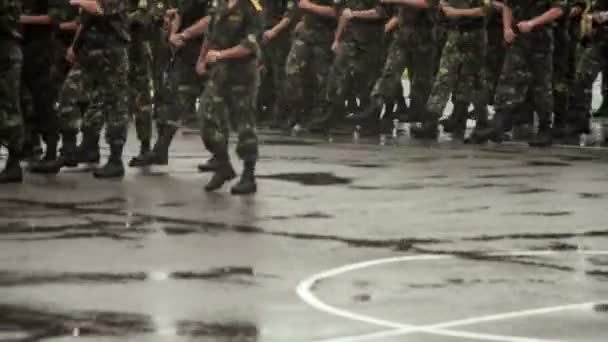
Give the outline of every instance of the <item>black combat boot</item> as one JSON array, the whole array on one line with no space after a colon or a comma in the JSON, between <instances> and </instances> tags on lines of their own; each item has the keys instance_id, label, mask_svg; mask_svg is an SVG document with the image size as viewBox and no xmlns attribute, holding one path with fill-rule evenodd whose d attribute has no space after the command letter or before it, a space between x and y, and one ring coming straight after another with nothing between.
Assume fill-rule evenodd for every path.
<instances>
[{"instance_id":1,"label":"black combat boot","mask_svg":"<svg viewBox=\"0 0 608 342\"><path fill-rule=\"evenodd\" d=\"M485 128L480 128L475 130L475 135L470 138L468 142L476 144L481 144L486 142L490 140L496 143L502 143L505 137L505 133L510 126L510 118L506 112L498 111L494 116L492 122Z\"/></svg>"},{"instance_id":2,"label":"black combat boot","mask_svg":"<svg viewBox=\"0 0 608 342\"><path fill-rule=\"evenodd\" d=\"M77 148L76 145L76 132L71 132L69 133L64 133L62 137L62 145L60 157L53 159L44 159L31 163L29 169L31 173L51 174L56 174L64 167L75 167L78 165L76 153Z\"/></svg>"},{"instance_id":3,"label":"black combat boot","mask_svg":"<svg viewBox=\"0 0 608 342\"><path fill-rule=\"evenodd\" d=\"M378 118L382 110L383 104L384 106L384 101L380 98L374 96L366 107L362 110L352 115L347 116L346 119L350 122L354 123L358 123L369 122L369 120L373 120Z\"/></svg>"},{"instance_id":4,"label":"black combat boot","mask_svg":"<svg viewBox=\"0 0 608 342\"><path fill-rule=\"evenodd\" d=\"M216 170L219 166L220 164L216 157L214 155L205 162L198 165L198 170L203 173L206 172L212 172Z\"/></svg>"},{"instance_id":5,"label":"black combat boot","mask_svg":"<svg viewBox=\"0 0 608 342\"><path fill-rule=\"evenodd\" d=\"M455 138L463 139L466 129L466 125L469 113L468 112L468 103L462 102L457 102L454 104L454 108L450 116L446 119L440 120L440 124L443 126L444 132L449 133Z\"/></svg>"},{"instance_id":6,"label":"black combat boot","mask_svg":"<svg viewBox=\"0 0 608 342\"><path fill-rule=\"evenodd\" d=\"M83 136L81 144L77 149L76 154L76 158L78 163L91 164L98 164L100 161L100 150L99 143L100 135L91 129L83 130Z\"/></svg>"},{"instance_id":7,"label":"black combat boot","mask_svg":"<svg viewBox=\"0 0 608 342\"><path fill-rule=\"evenodd\" d=\"M143 167L153 165L168 165L168 158L169 148L177 129L175 126L164 125L159 128L159 135L155 144L154 148L148 153L144 155L141 159L136 162L130 163L130 166L135 167Z\"/></svg>"},{"instance_id":8,"label":"black combat boot","mask_svg":"<svg viewBox=\"0 0 608 342\"><path fill-rule=\"evenodd\" d=\"M150 141L141 141L139 155L136 156L132 158L129 162L129 167L134 167L140 164L141 164L145 157L150 151Z\"/></svg>"},{"instance_id":9,"label":"black combat boot","mask_svg":"<svg viewBox=\"0 0 608 342\"><path fill-rule=\"evenodd\" d=\"M422 123L422 126L413 126L410 128L410 132L413 138L423 140L437 140L439 132L438 129L438 124L436 120L430 120Z\"/></svg>"},{"instance_id":10,"label":"black combat boot","mask_svg":"<svg viewBox=\"0 0 608 342\"><path fill-rule=\"evenodd\" d=\"M487 107L480 110L476 109L474 110L476 123L475 127L473 131L469 137L465 139L465 143L479 144L483 144L487 142L487 138L485 139L481 136L480 132L481 132L489 127Z\"/></svg>"},{"instance_id":11,"label":"black combat boot","mask_svg":"<svg viewBox=\"0 0 608 342\"><path fill-rule=\"evenodd\" d=\"M122 159L123 145L112 145L110 147L111 153L107 162L104 166L94 171L93 174L95 178L105 179L108 178L120 178L124 177L125 171Z\"/></svg>"},{"instance_id":12,"label":"black combat boot","mask_svg":"<svg viewBox=\"0 0 608 342\"><path fill-rule=\"evenodd\" d=\"M257 192L257 185L255 179L255 169L256 161L245 161L244 164L244 168L243 172L239 181L236 185L231 188L231 193L234 195L243 195L252 194Z\"/></svg>"},{"instance_id":13,"label":"black combat boot","mask_svg":"<svg viewBox=\"0 0 608 342\"><path fill-rule=\"evenodd\" d=\"M17 183L21 183L23 180L23 176L22 169L20 165L20 149L15 146L11 146L9 149L9 154L4 170L0 174L0 184Z\"/></svg>"},{"instance_id":14,"label":"black combat boot","mask_svg":"<svg viewBox=\"0 0 608 342\"><path fill-rule=\"evenodd\" d=\"M236 177L235 171L231 163L226 147L222 147L221 149L217 149L218 152L214 156L218 163L218 164L211 179L205 187L205 191L210 192L220 189L226 182L230 181Z\"/></svg>"},{"instance_id":15,"label":"black combat boot","mask_svg":"<svg viewBox=\"0 0 608 342\"><path fill-rule=\"evenodd\" d=\"M538 131L533 138L529 140L528 144L532 147L550 147L553 143L552 137L551 122L549 116L542 117L542 115L539 119L539 126Z\"/></svg>"}]
</instances>

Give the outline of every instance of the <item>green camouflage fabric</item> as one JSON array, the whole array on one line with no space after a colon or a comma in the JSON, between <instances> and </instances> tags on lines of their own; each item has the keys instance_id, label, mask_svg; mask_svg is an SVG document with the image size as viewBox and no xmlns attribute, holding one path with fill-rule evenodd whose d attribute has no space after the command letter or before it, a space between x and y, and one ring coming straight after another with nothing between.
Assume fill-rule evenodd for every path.
<instances>
[{"instance_id":1,"label":"green camouflage fabric","mask_svg":"<svg viewBox=\"0 0 608 342\"><path fill-rule=\"evenodd\" d=\"M506 54L506 48L504 42L502 19L502 13L497 11L488 13L486 28L487 35L486 62L485 61L488 89L488 100L489 104L493 104L496 89L503 65Z\"/></svg>"},{"instance_id":2,"label":"green camouflage fabric","mask_svg":"<svg viewBox=\"0 0 608 342\"><path fill-rule=\"evenodd\" d=\"M391 45L380 78L376 81L370 97L386 100L394 96L398 82L400 82L404 69L408 67L410 83L410 107L415 111L422 111L427 101L432 87L433 77L436 68L435 64L428 61L434 61L437 45L434 29L436 21L438 8L438 0L429 0L430 7L426 9L413 9L407 6L390 6L382 5L377 7L377 12L387 18L397 13L400 24Z\"/></svg>"},{"instance_id":3,"label":"green camouflage fabric","mask_svg":"<svg viewBox=\"0 0 608 342\"><path fill-rule=\"evenodd\" d=\"M153 108L151 92L152 78L152 51L148 31L153 19L150 8L153 4L145 0L130 0L129 7L131 42L128 49L129 63L129 72L128 76L129 88L129 113L135 117L135 121L136 133L139 140L143 142L148 142L151 140L152 128L152 112Z\"/></svg>"},{"instance_id":4,"label":"green camouflage fabric","mask_svg":"<svg viewBox=\"0 0 608 342\"><path fill-rule=\"evenodd\" d=\"M532 32L524 34L519 33L507 51L503 69L498 84L495 97L496 118L500 120L512 121L515 111L524 104L529 90L534 101L534 107L539 119L539 126L544 129L551 125L553 106L553 46L554 42L553 35L553 25L549 24L542 27L535 28ZM533 18L542 14L552 8L565 9L565 2L561 0L545 0L532 2L520 0L506 0L504 4L513 10L513 24ZM500 130L506 128L501 124Z\"/></svg>"},{"instance_id":5,"label":"green camouflage fabric","mask_svg":"<svg viewBox=\"0 0 608 342\"><path fill-rule=\"evenodd\" d=\"M554 106L554 120L556 124L564 121L568 114L569 106L569 89L572 81L569 77L569 48L571 39L576 39L576 37L571 37L569 28L571 21L569 16L564 16L556 21L553 28L554 43L553 56L553 84Z\"/></svg>"},{"instance_id":6,"label":"green camouflage fabric","mask_svg":"<svg viewBox=\"0 0 608 342\"><path fill-rule=\"evenodd\" d=\"M337 23L335 18L320 17L306 11L298 10L305 23L303 30L294 36L286 62L285 86L281 95L284 102L281 107L288 112L294 122L300 123L313 117L321 116L320 110L325 99L327 80L334 57L331 48ZM325 6L334 6L333 0L312 0L314 4ZM307 98L305 89L309 83L315 90L313 98ZM308 102L316 112L311 115L304 115Z\"/></svg>"},{"instance_id":7,"label":"green camouflage fabric","mask_svg":"<svg viewBox=\"0 0 608 342\"><path fill-rule=\"evenodd\" d=\"M128 61L127 48L130 38L128 33L129 23L127 16L128 9L126 2L119 0L99 0L99 3L105 14L98 16L82 14L82 23L83 27L77 51L78 64L82 71L81 76L82 88L90 102L82 121L81 129L98 135L105 123L106 129L106 142L112 146L123 146L127 139L128 111L127 99L128 91ZM64 103L73 104L79 101L74 98L68 98L68 94L62 91L59 112L62 130L63 134L72 134L79 119L80 112L76 106L64 107ZM65 89L73 84L66 81ZM77 90L72 96L78 96Z\"/></svg>"},{"instance_id":8,"label":"green camouflage fabric","mask_svg":"<svg viewBox=\"0 0 608 342\"><path fill-rule=\"evenodd\" d=\"M259 53L258 37L262 29L262 15L248 0L240 0L230 9L227 2L220 1L212 17L207 42L210 49L217 50L223 50L239 45L252 51L252 55L240 59L226 60L221 60L209 66L209 78L200 100L199 118L201 123L201 137L207 149L215 155L226 155L230 126L234 127L238 135L237 154L243 161L255 161L258 157L258 142L255 125L257 94L259 79L257 64Z\"/></svg>"},{"instance_id":9,"label":"green camouflage fabric","mask_svg":"<svg viewBox=\"0 0 608 342\"><path fill-rule=\"evenodd\" d=\"M577 65L575 79L572 89L572 93L570 107L570 121L577 122L584 120L590 115L593 91L593 84L600 72L604 71L608 69L608 39L608 26L605 24L601 26L596 25L595 31L591 37L586 48L581 49ZM598 0L593 3L592 11L608 11L608 0Z\"/></svg>"},{"instance_id":10,"label":"green camouflage fabric","mask_svg":"<svg viewBox=\"0 0 608 342\"><path fill-rule=\"evenodd\" d=\"M328 81L326 96L327 108L323 114L329 112L334 120L339 119L345 113L344 102L358 95L369 94L382 67L384 61L381 52L384 44L383 37L384 22L380 19L376 20L363 20L353 19L348 24L343 33L340 45L336 52ZM377 1L371 0L341 0L335 5L339 17L346 8L356 11L374 9Z\"/></svg>"},{"instance_id":11,"label":"green camouflage fabric","mask_svg":"<svg viewBox=\"0 0 608 342\"><path fill-rule=\"evenodd\" d=\"M202 43L202 38L189 40L183 47L176 50L172 47L164 46L170 50L170 56L165 67L165 72L163 76L163 87L159 92L157 102L159 107L156 113L159 124L177 127L183 122L190 124L197 121L196 116L196 101L202 91L205 81L194 72ZM178 4L178 12L182 20L182 25L178 31L180 32L198 21L208 14L210 4L208 0L180 0Z\"/></svg>"}]
</instances>

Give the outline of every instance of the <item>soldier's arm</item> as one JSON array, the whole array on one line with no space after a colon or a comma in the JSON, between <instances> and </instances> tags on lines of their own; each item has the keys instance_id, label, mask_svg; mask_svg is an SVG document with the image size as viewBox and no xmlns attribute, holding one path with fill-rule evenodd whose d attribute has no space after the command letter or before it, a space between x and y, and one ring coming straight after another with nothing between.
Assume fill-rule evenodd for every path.
<instances>
[{"instance_id":1,"label":"soldier's arm","mask_svg":"<svg viewBox=\"0 0 608 342\"><path fill-rule=\"evenodd\" d=\"M319 16L330 17L337 17L336 9L332 6L328 6L318 5L313 3L309 0L300 0L298 4L299 8Z\"/></svg>"},{"instance_id":2,"label":"soldier's arm","mask_svg":"<svg viewBox=\"0 0 608 342\"><path fill-rule=\"evenodd\" d=\"M537 27L545 25L552 22L562 16L564 12L562 7L557 6L551 8L545 12L541 15L533 18L527 21L522 23L518 23L518 28L519 26L520 31L526 31L531 30ZM522 26L527 26L530 28L527 30L522 30Z\"/></svg>"},{"instance_id":3,"label":"soldier's arm","mask_svg":"<svg viewBox=\"0 0 608 342\"><path fill-rule=\"evenodd\" d=\"M448 17L484 17L486 12L484 7L480 7L464 9L447 6L442 6L441 8L444 14Z\"/></svg>"},{"instance_id":4,"label":"soldier's arm","mask_svg":"<svg viewBox=\"0 0 608 342\"><path fill-rule=\"evenodd\" d=\"M404 5L412 7L425 9L430 7L429 3L425 0L380 0L381 3L387 4L391 4Z\"/></svg>"},{"instance_id":5,"label":"soldier's arm","mask_svg":"<svg viewBox=\"0 0 608 342\"><path fill-rule=\"evenodd\" d=\"M49 25L53 22L52 21L51 17L48 15L22 15L20 18L19 22L24 25Z\"/></svg>"},{"instance_id":6,"label":"soldier's arm","mask_svg":"<svg viewBox=\"0 0 608 342\"><path fill-rule=\"evenodd\" d=\"M183 30L180 34L183 41L186 41L200 36L208 31L210 17L208 16L201 18L201 19L191 26Z\"/></svg>"},{"instance_id":7,"label":"soldier's arm","mask_svg":"<svg viewBox=\"0 0 608 342\"><path fill-rule=\"evenodd\" d=\"M393 31L399 26L398 17L394 16L389 19L389 20L385 25L384 29L385 33L389 33Z\"/></svg>"},{"instance_id":8,"label":"soldier's arm","mask_svg":"<svg viewBox=\"0 0 608 342\"><path fill-rule=\"evenodd\" d=\"M381 17L380 13L378 13L377 9L373 8L375 9L362 10L358 10L352 11L352 14L353 18L364 19L380 19Z\"/></svg>"}]
</instances>

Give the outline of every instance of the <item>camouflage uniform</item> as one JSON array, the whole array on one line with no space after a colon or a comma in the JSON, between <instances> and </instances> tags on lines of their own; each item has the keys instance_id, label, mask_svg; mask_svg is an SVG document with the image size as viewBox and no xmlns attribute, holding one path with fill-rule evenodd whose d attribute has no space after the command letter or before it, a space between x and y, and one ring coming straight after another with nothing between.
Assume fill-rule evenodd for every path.
<instances>
[{"instance_id":1,"label":"camouflage uniform","mask_svg":"<svg viewBox=\"0 0 608 342\"><path fill-rule=\"evenodd\" d=\"M155 115L160 105L160 98L165 89L164 80L164 75L167 69L171 54L171 50L169 42L169 33L164 21L165 14L168 9L175 8L174 1L162 0L148 0L152 18L151 24L149 28L150 42L152 54L152 75L154 91L154 109Z\"/></svg>"},{"instance_id":2,"label":"camouflage uniform","mask_svg":"<svg viewBox=\"0 0 608 342\"><path fill-rule=\"evenodd\" d=\"M565 15L558 19L553 26L554 43L553 58L553 80L554 110L554 117L555 125L560 125L568 114L569 104L569 87L571 82L568 78L568 71L569 53L570 39L576 39L570 37L570 31L569 29L571 21L569 16L570 6L564 8Z\"/></svg>"},{"instance_id":3,"label":"camouflage uniform","mask_svg":"<svg viewBox=\"0 0 608 342\"><path fill-rule=\"evenodd\" d=\"M574 84L572 91L573 94L570 112L571 116L568 121L568 124L574 127L575 133L580 133L586 131L591 108L593 84L600 72L608 68L608 27L608 23L598 24L594 23L594 31L589 39L589 44L587 48L583 49L579 57ZM592 12L608 11L608 0L596 0L592 6Z\"/></svg>"},{"instance_id":4,"label":"camouflage uniform","mask_svg":"<svg viewBox=\"0 0 608 342\"><path fill-rule=\"evenodd\" d=\"M152 53L149 39L149 35L147 31L151 24L151 15L149 7L149 2L145 0L129 0L129 12L131 40L128 51L129 59L129 72L128 76L129 86L129 113L135 117L135 124L137 136L142 146L143 153L148 152L150 143L152 131L152 111L151 82Z\"/></svg>"},{"instance_id":5,"label":"camouflage uniform","mask_svg":"<svg viewBox=\"0 0 608 342\"><path fill-rule=\"evenodd\" d=\"M486 71L488 90L488 100L489 104L493 104L496 89L505 59L506 51L504 40L502 18L502 13L500 12L490 13L486 22L487 39L486 58L485 67L486 65Z\"/></svg>"},{"instance_id":6,"label":"camouflage uniform","mask_svg":"<svg viewBox=\"0 0 608 342\"><path fill-rule=\"evenodd\" d=\"M539 118L539 127L538 138L543 142L531 141L535 145L545 145L550 137L551 119L553 108L553 88L552 80L553 72L553 29L550 23L541 27L537 27L530 33L519 33L507 51L505 62L499 81L495 97L495 113L492 139L500 141L504 131L510 127L515 112L525 101L528 91L532 91L536 112ZM534 18L553 8L563 9L565 4L564 0L545 0L539 1L507 0L504 5L511 8L513 13L513 23L515 33L517 23Z\"/></svg>"},{"instance_id":7,"label":"camouflage uniform","mask_svg":"<svg viewBox=\"0 0 608 342\"><path fill-rule=\"evenodd\" d=\"M352 18L348 23L342 35L331 70L328 82L324 108L325 117L324 121L328 128L334 125L345 113L344 103L354 95L369 94L374 84L376 78L382 67L383 60L378 52L382 50L384 24L382 20L368 20ZM335 6L339 18L343 10L348 9L355 11L374 9L377 1L369 0L342 0Z\"/></svg>"},{"instance_id":8,"label":"camouflage uniform","mask_svg":"<svg viewBox=\"0 0 608 342\"><path fill-rule=\"evenodd\" d=\"M262 45L262 60L264 68L259 97L261 98L264 91L269 96L264 96L265 99L263 105L269 107L272 119L279 120L278 116L281 115L276 96L282 88L285 78L285 65L290 46L290 33L288 28L281 32L272 40ZM270 30L276 25L292 11L295 4L293 0L262 0L261 4L263 8L264 26L264 30Z\"/></svg>"},{"instance_id":9,"label":"camouflage uniform","mask_svg":"<svg viewBox=\"0 0 608 342\"><path fill-rule=\"evenodd\" d=\"M257 65L260 49L258 41L262 28L261 5L255 0L238 0L231 9L226 1L220 1L212 16L209 33L205 44L211 50L220 51L238 46L250 50L251 54L243 58L219 60L207 66L209 78L200 100L201 104L199 115L201 126L201 136L206 148L212 153L218 164L213 177L204 189L211 191L218 189L227 181L234 177L234 171L229 161L228 148L229 128L232 124L238 134L237 154L244 161L245 165L241 182L232 191L239 194L255 192L254 168L258 157L258 141L255 128L255 109L259 80Z\"/></svg>"},{"instance_id":10,"label":"camouflage uniform","mask_svg":"<svg viewBox=\"0 0 608 342\"><path fill-rule=\"evenodd\" d=\"M130 41L127 11L127 3L119 0L100 0L98 3L103 14L93 15L81 10L81 33L75 45L77 64L70 72L60 96L59 113L63 143L62 156L58 162L43 167L38 171L56 173L62 166L73 166L76 162L76 137L79 125L87 137L97 137L105 123L106 129L105 136L111 151L110 158L105 166L95 172L95 177L118 177L124 174L122 163L122 150L127 138L128 114L127 96L128 88L127 78L128 72L128 64L127 47ZM76 85L80 82L90 102L80 125L80 109L76 105L79 96ZM76 77L79 67L81 71L80 78Z\"/></svg>"},{"instance_id":11,"label":"camouflage uniform","mask_svg":"<svg viewBox=\"0 0 608 342\"><path fill-rule=\"evenodd\" d=\"M428 63L434 60L437 46L434 31L438 6L438 1L429 0L430 9L416 9L406 6L389 6L383 5L377 7L378 12L388 18L393 11L398 11L399 26L389 50L388 55L381 76L376 82L371 94L372 99L376 102L389 99L394 95L396 86L401 79L404 68L408 66L410 83L410 107L415 111L419 111L424 108L430 94L435 70L434 63Z\"/></svg>"},{"instance_id":12,"label":"camouflage uniform","mask_svg":"<svg viewBox=\"0 0 608 342\"><path fill-rule=\"evenodd\" d=\"M203 84L203 79L194 72L203 39L201 36L187 41L185 45L177 50L173 51L170 63L167 67L166 81L166 86L160 96L159 109L157 113L157 123L161 126L167 126L174 130L179 126L180 120L191 123L195 118L195 106L197 97L201 94ZM206 16L208 12L209 0L180 0L178 3L178 13L181 18L181 25L177 33L182 31Z\"/></svg>"},{"instance_id":13,"label":"camouflage uniform","mask_svg":"<svg viewBox=\"0 0 608 342\"><path fill-rule=\"evenodd\" d=\"M301 16L304 21L304 29L295 35L292 41L286 64L285 86L281 95L284 102L281 106L290 114L292 123L299 123L311 117L317 117L324 99L327 79L333 58L331 47L336 26L336 18L318 16L309 12L298 9L291 12L293 22L299 21ZM312 81L315 89L314 98L306 98L305 90L308 80ZM334 7L334 0L311 0L315 5ZM313 107L313 111L318 112L304 118L304 109L309 102Z\"/></svg>"},{"instance_id":14,"label":"camouflage uniform","mask_svg":"<svg viewBox=\"0 0 608 342\"><path fill-rule=\"evenodd\" d=\"M21 12L21 2L16 0L6 0L0 2L0 63L1 67L0 72L0 144L9 147L9 157L6 163L4 171L0 175L0 183L17 182L22 180L21 170L19 163L23 142L23 119L20 107L19 99L21 72L23 58L19 42L21 38L18 22Z\"/></svg>"},{"instance_id":15,"label":"camouflage uniform","mask_svg":"<svg viewBox=\"0 0 608 342\"><path fill-rule=\"evenodd\" d=\"M457 103L463 103L467 108L469 103L473 103L477 114L477 120L479 124L485 124L487 117L487 87L485 73L486 46L487 42L484 18L461 17L453 19L448 32L447 42L443 50L440 65L427 106L427 110L432 117L427 120L434 120L441 117L452 92L452 102ZM475 8L484 7L484 2L480 0L449 0L448 5L455 8ZM457 112L458 117L454 118L458 123L457 132L464 132L467 116Z\"/></svg>"},{"instance_id":16,"label":"camouflage uniform","mask_svg":"<svg viewBox=\"0 0 608 342\"><path fill-rule=\"evenodd\" d=\"M53 90L58 88L53 84L53 70L52 66L55 62L56 58L55 54L59 52L59 43L54 36L54 25L23 25L24 40L23 47L22 87L25 87L31 96L31 105L22 104L22 108L31 108L32 112L24 112L24 117L26 121L26 130L30 134L26 134L28 146L35 144L39 139L37 135L41 134L47 146L48 157L54 159L56 155L56 148L58 140L58 125L56 112L54 109L57 93ZM24 0L23 5L24 15L39 16L49 15L53 21L57 19L56 13L62 9L51 6L47 0Z\"/></svg>"}]
</instances>

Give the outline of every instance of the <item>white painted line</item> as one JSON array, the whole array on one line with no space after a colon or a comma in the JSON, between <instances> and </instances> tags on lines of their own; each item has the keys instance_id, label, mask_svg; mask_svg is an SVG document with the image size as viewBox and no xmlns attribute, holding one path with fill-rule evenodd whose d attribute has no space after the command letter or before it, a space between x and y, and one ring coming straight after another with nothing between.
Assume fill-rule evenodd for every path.
<instances>
[{"instance_id":1,"label":"white painted line","mask_svg":"<svg viewBox=\"0 0 608 342\"><path fill-rule=\"evenodd\" d=\"M425 254L420 255L396 257L373 260L343 266L328 270L314 275L301 282L296 289L297 294L304 302L318 310L332 315L383 327L391 329L365 335L341 337L323 340L317 342L356 342L396 336L401 336L418 332L438 335L473 339L478 340L514 342L547 341L534 338L488 334L450 330L448 328L529 316L540 315L567 310L584 309L592 306L597 303L590 302L516 311L499 314L489 315L428 325L419 326L386 320L360 314L328 305L317 298L312 292L312 288L321 281L346 273L375 266L401 262L437 260L455 258L451 255L441 255ZM559 255L569 253L581 253L587 255L608 255L608 251L515 251L502 253L488 253L489 256L526 256Z\"/></svg>"}]
</instances>

